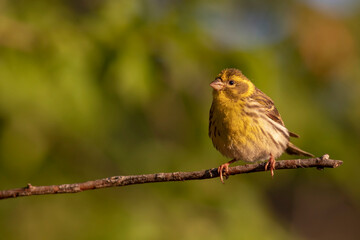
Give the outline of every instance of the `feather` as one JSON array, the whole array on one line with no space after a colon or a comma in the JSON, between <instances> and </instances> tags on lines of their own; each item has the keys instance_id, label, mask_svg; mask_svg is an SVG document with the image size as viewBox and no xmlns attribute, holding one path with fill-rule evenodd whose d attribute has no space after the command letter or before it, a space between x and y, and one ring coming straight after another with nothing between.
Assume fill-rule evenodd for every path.
<instances>
[{"instance_id":1,"label":"feather","mask_svg":"<svg viewBox=\"0 0 360 240\"><path fill-rule=\"evenodd\" d=\"M314 157L314 155L305 151L302 150L290 142L288 144L288 148L286 150L287 153L291 155L299 155L311 157Z\"/></svg>"},{"instance_id":2,"label":"feather","mask_svg":"<svg viewBox=\"0 0 360 240\"><path fill-rule=\"evenodd\" d=\"M260 90L257 88L255 88L255 91L251 97L254 100L261 105L266 112L266 115L274 121L284 126L284 123L277 109L274 104L273 100Z\"/></svg>"}]
</instances>

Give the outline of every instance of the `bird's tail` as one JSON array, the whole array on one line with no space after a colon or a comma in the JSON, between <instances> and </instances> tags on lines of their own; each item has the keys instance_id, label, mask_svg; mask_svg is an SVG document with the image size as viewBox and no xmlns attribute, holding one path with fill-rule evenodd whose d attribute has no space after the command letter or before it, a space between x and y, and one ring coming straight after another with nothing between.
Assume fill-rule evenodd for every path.
<instances>
[{"instance_id":1,"label":"bird's tail","mask_svg":"<svg viewBox=\"0 0 360 240\"><path fill-rule=\"evenodd\" d=\"M288 148L286 150L287 153L293 155L299 155L303 156L314 157L314 155L305 151L302 150L293 144L289 142L288 144Z\"/></svg>"}]
</instances>

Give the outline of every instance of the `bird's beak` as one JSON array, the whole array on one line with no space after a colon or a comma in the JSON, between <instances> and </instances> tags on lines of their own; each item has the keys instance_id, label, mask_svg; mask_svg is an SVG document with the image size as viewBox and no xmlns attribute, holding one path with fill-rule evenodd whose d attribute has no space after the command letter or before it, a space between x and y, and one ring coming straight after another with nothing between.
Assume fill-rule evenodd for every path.
<instances>
[{"instance_id":1,"label":"bird's beak","mask_svg":"<svg viewBox=\"0 0 360 240\"><path fill-rule=\"evenodd\" d=\"M218 77L217 79L215 79L212 83L211 81L210 85L214 90L218 91L223 89L225 85Z\"/></svg>"}]
</instances>

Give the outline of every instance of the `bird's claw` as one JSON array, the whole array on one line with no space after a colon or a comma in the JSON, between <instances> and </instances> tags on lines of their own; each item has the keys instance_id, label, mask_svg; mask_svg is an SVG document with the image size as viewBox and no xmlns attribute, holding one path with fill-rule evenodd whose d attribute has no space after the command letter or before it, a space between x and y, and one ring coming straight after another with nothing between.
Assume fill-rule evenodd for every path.
<instances>
[{"instance_id":1,"label":"bird's claw","mask_svg":"<svg viewBox=\"0 0 360 240\"><path fill-rule=\"evenodd\" d=\"M218 171L220 178L221 182L224 183L224 178L222 177L225 177L227 179L229 175L228 173L229 167L229 163L224 163L226 164L223 164L218 167Z\"/></svg>"},{"instance_id":2,"label":"bird's claw","mask_svg":"<svg viewBox=\"0 0 360 240\"><path fill-rule=\"evenodd\" d=\"M270 168L272 178L274 175L275 166L276 162L275 159L271 153L270 156L270 157L268 161L265 166L265 171L269 170L268 169L269 166Z\"/></svg>"}]
</instances>

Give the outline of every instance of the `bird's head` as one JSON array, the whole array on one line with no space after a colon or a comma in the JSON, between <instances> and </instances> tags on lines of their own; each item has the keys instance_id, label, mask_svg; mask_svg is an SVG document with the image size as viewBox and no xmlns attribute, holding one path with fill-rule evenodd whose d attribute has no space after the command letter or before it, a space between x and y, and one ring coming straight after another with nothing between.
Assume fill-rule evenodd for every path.
<instances>
[{"instance_id":1,"label":"bird's head","mask_svg":"<svg viewBox=\"0 0 360 240\"><path fill-rule=\"evenodd\" d=\"M214 89L213 94L214 98L225 98L228 100L236 101L240 99L245 98L253 94L255 90L254 84L238 69L231 68L229 69L224 69L216 78L210 85Z\"/></svg>"}]
</instances>

